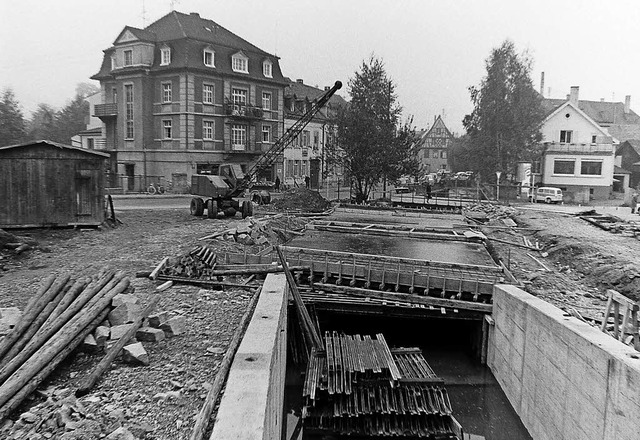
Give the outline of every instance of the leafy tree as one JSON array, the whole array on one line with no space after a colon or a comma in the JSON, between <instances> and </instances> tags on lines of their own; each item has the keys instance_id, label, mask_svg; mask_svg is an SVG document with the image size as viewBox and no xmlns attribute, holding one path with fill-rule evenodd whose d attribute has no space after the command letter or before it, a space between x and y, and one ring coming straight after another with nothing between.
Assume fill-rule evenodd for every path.
<instances>
[{"instance_id":1,"label":"leafy tree","mask_svg":"<svg viewBox=\"0 0 640 440\"><path fill-rule=\"evenodd\" d=\"M95 84L91 83L82 82L77 84L75 90L76 96L82 96L84 99L100 91L100 87Z\"/></svg>"},{"instance_id":2,"label":"leafy tree","mask_svg":"<svg viewBox=\"0 0 640 440\"><path fill-rule=\"evenodd\" d=\"M470 164L474 164L470 169L479 172L486 179L497 171L515 175L517 162L534 159L541 137L540 128L545 115L542 107L540 95L535 91L530 75L533 62L526 52L517 55L513 42L505 40L500 47L493 49L486 63L487 74L483 79L478 89L472 85L469 89L474 109L471 114L464 117L463 124L469 137L468 159Z\"/></svg>"},{"instance_id":3,"label":"leafy tree","mask_svg":"<svg viewBox=\"0 0 640 440\"><path fill-rule=\"evenodd\" d=\"M366 201L372 190L383 180L394 181L417 166L417 161L410 161L410 151L416 140L415 131L411 126L411 121L400 124L401 107L396 103L395 84L387 75L382 61L372 56L368 61L362 63L361 68L349 82L349 92L351 99L349 105L338 110L337 117L337 144L341 148L340 155L343 166L353 182L357 201Z\"/></svg>"},{"instance_id":4,"label":"leafy tree","mask_svg":"<svg viewBox=\"0 0 640 440\"><path fill-rule=\"evenodd\" d=\"M29 139L34 140L51 139L54 133L55 127L56 109L45 103L41 103L33 114L27 124L27 131Z\"/></svg>"},{"instance_id":5,"label":"leafy tree","mask_svg":"<svg viewBox=\"0 0 640 440\"><path fill-rule=\"evenodd\" d=\"M477 167L472 158L473 156L473 146L470 139L470 136L466 134L462 136L454 138L448 153L449 157L448 161L453 172L472 170Z\"/></svg>"},{"instance_id":6,"label":"leafy tree","mask_svg":"<svg viewBox=\"0 0 640 440\"><path fill-rule=\"evenodd\" d=\"M25 121L21 110L19 104L15 98L13 91L10 89L5 89L0 100L0 146L14 145L26 141L26 136Z\"/></svg>"},{"instance_id":7,"label":"leafy tree","mask_svg":"<svg viewBox=\"0 0 640 440\"><path fill-rule=\"evenodd\" d=\"M71 138L78 133L86 129L86 125L89 114L89 104L82 95L77 95L74 99L56 114L55 121L55 126L51 136L51 140L66 144L71 144Z\"/></svg>"}]
</instances>

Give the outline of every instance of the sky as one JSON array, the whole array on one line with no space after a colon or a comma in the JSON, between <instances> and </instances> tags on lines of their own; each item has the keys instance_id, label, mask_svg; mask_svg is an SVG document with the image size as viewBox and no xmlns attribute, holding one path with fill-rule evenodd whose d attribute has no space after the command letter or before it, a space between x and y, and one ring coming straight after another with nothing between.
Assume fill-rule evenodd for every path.
<instances>
[{"instance_id":1,"label":"sky","mask_svg":"<svg viewBox=\"0 0 640 440\"><path fill-rule=\"evenodd\" d=\"M514 41L518 53L526 51L533 60L532 81L539 91L541 72L545 72L545 97L564 98L572 86L580 86L580 99L623 102L626 95L631 95L631 109L640 111L640 3L636 0L586 0L574 1L552 0L313 0L0 0L0 90L12 89L27 118L41 102L60 109L73 98L77 83L92 82L89 77L99 70L104 50L110 47L125 25L142 28L174 10L185 13L198 12L201 17L212 20L264 50L278 56L284 76L323 88L339 80L346 84L371 56L382 59L390 78L395 82L398 102L403 107L403 119L412 118L416 129L427 129L439 114L454 133L463 134L462 118L473 110L467 87L479 84L486 73L485 62L491 51L507 39ZM346 86L339 94L349 98Z\"/></svg>"}]
</instances>

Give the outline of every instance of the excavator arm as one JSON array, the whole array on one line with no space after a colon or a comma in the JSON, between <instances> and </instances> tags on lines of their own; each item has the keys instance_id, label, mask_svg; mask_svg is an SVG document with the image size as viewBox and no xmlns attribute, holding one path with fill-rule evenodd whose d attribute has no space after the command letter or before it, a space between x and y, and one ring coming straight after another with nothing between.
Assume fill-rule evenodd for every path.
<instances>
[{"instance_id":1,"label":"excavator arm","mask_svg":"<svg viewBox=\"0 0 640 440\"><path fill-rule=\"evenodd\" d=\"M238 184L234 192L238 195L250 186L253 180L261 170L267 169L275 163L280 155L284 150L302 131L307 125L326 104L330 99L342 86L341 81L336 81L333 87L326 91L318 100L314 102L309 110L299 119L276 141L272 147L261 156L257 160L245 174L244 178Z\"/></svg>"}]
</instances>

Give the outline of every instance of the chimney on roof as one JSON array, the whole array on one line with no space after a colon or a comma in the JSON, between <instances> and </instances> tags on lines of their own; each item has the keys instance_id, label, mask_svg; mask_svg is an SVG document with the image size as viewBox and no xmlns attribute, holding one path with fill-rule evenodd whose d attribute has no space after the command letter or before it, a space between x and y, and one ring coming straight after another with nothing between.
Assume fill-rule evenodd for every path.
<instances>
[{"instance_id":1,"label":"chimney on roof","mask_svg":"<svg viewBox=\"0 0 640 440\"><path fill-rule=\"evenodd\" d=\"M331 87L329 86L325 86L324 89L324 91L326 91L330 90Z\"/></svg>"},{"instance_id":2,"label":"chimney on roof","mask_svg":"<svg viewBox=\"0 0 640 440\"><path fill-rule=\"evenodd\" d=\"M600 102L604 102L604 98L600 98Z\"/></svg>"},{"instance_id":3,"label":"chimney on roof","mask_svg":"<svg viewBox=\"0 0 640 440\"><path fill-rule=\"evenodd\" d=\"M624 112L625 114L629 114L630 112L630 103L631 97L630 95L626 95L625 97Z\"/></svg>"},{"instance_id":4,"label":"chimney on roof","mask_svg":"<svg viewBox=\"0 0 640 440\"><path fill-rule=\"evenodd\" d=\"M199 13L197 12L191 12L190 15L194 17L200 18Z\"/></svg>"},{"instance_id":5,"label":"chimney on roof","mask_svg":"<svg viewBox=\"0 0 640 440\"><path fill-rule=\"evenodd\" d=\"M579 86L571 86L570 91L570 100L572 104L578 105L579 99Z\"/></svg>"},{"instance_id":6,"label":"chimney on roof","mask_svg":"<svg viewBox=\"0 0 640 440\"><path fill-rule=\"evenodd\" d=\"M303 81L303 79L297 79L296 82L300 84L304 84Z\"/></svg>"},{"instance_id":7,"label":"chimney on roof","mask_svg":"<svg viewBox=\"0 0 640 440\"><path fill-rule=\"evenodd\" d=\"M544 98L544 81L545 73L543 72L541 72L540 93Z\"/></svg>"}]
</instances>

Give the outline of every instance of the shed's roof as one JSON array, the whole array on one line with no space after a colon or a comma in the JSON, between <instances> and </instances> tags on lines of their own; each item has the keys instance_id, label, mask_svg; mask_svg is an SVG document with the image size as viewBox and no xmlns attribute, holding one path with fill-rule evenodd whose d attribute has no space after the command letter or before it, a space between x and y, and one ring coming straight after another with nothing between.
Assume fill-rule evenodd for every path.
<instances>
[{"instance_id":1,"label":"shed's roof","mask_svg":"<svg viewBox=\"0 0 640 440\"><path fill-rule=\"evenodd\" d=\"M62 144L48 140L37 140L8 146L0 147L0 152L5 151L10 149L14 149L37 145L45 145L59 148L65 150L79 151L87 154L96 155L108 158L110 155L106 153L99 152L94 150L90 150L73 146Z\"/></svg>"}]
</instances>

